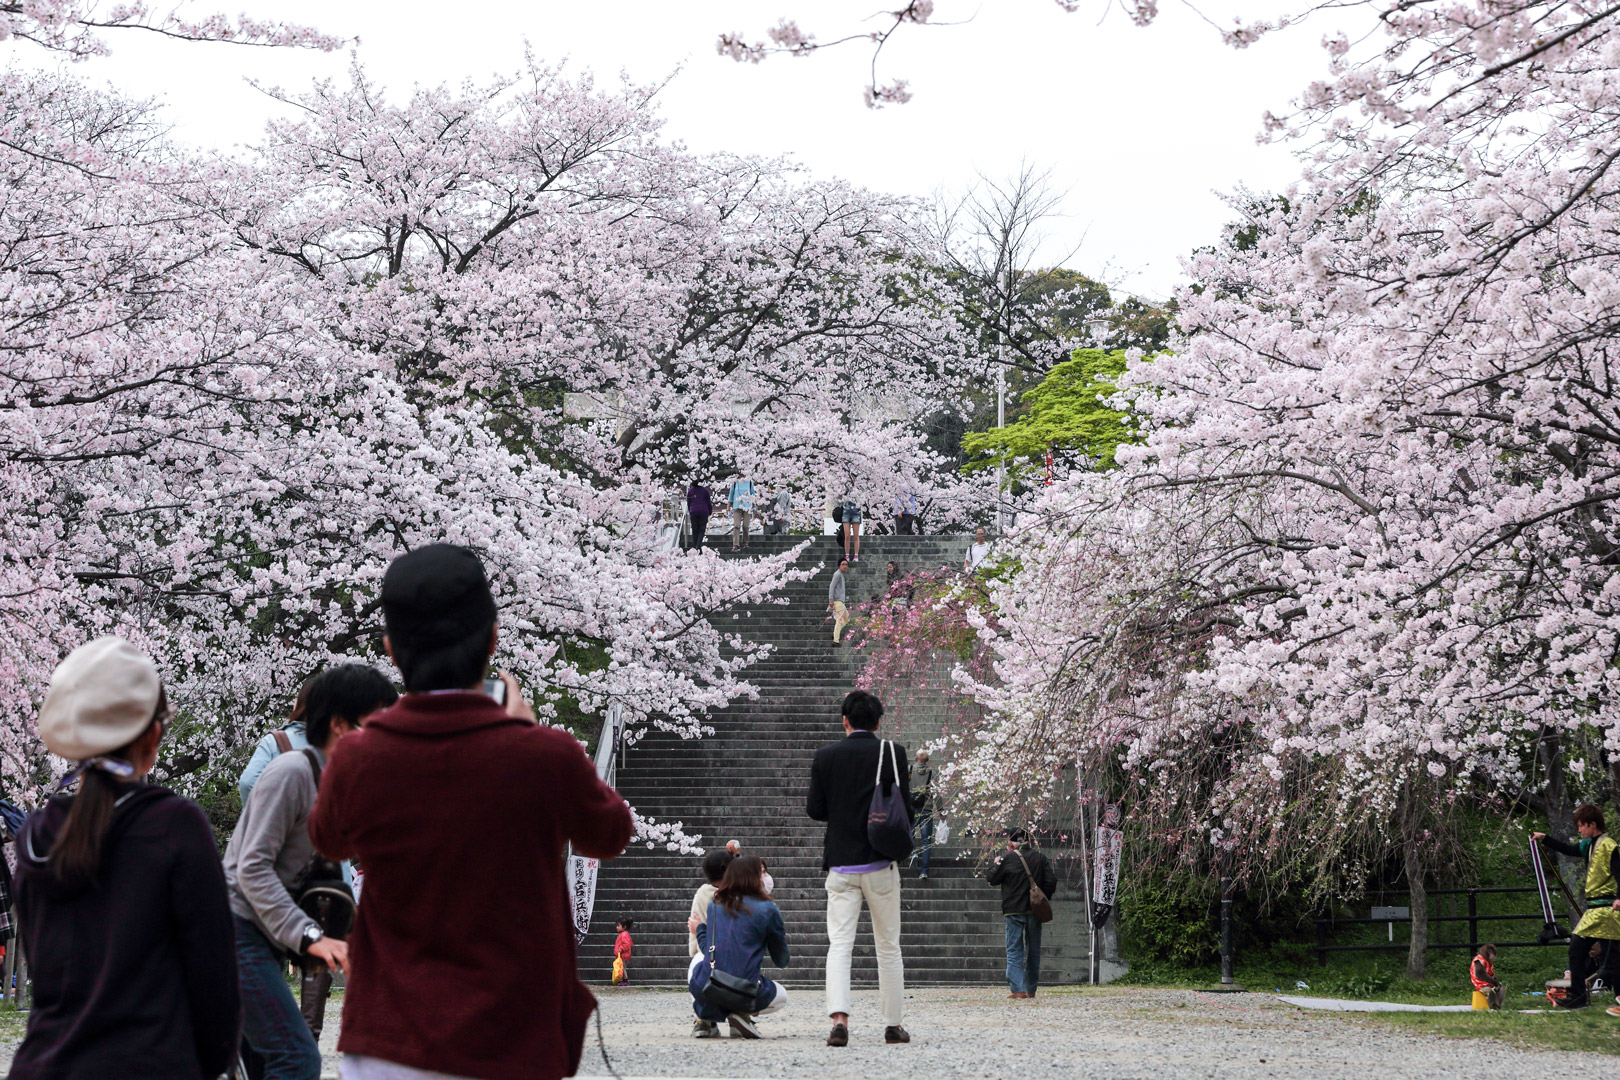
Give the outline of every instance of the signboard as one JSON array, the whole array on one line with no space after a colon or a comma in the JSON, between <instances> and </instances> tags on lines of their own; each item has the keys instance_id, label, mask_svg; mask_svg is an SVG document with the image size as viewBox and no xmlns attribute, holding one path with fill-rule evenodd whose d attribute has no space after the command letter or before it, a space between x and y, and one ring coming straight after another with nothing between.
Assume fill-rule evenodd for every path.
<instances>
[{"instance_id":1,"label":"signboard","mask_svg":"<svg viewBox=\"0 0 1620 1080\"><path fill-rule=\"evenodd\" d=\"M593 911L599 860L569 855L566 870L572 917L576 936L576 944L583 944L589 928Z\"/></svg>"},{"instance_id":2,"label":"signboard","mask_svg":"<svg viewBox=\"0 0 1620 1080\"><path fill-rule=\"evenodd\" d=\"M1092 914L1093 925L1099 928L1105 924L1117 899L1123 840L1123 831L1103 824L1096 832L1094 877L1092 894L1093 906ZM1119 822L1117 809L1111 808L1112 813L1104 816L1105 821Z\"/></svg>"},{"instance_id":3,"label":"signboard","mask_svg":"<svg viewBox=\"0 0 1620 1080\"><path fill-rule=\"evenodd\" d=\"M1371 919L1385 921L1409 921L1411 917L1409 907L1403 906L1373 906L1371 910Z\"/></svg>"}]
</instances>

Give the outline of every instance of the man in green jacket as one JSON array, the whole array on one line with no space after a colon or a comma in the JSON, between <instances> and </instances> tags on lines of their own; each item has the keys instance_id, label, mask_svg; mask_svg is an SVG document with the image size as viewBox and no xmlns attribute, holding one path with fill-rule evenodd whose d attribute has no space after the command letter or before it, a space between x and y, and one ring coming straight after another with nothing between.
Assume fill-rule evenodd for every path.
<instances>
[{"instance_id":1,"label":"man in green jacket","mask_svg":"<svg viewBox=\"0 0 1620 1080\"><path fill-rule=\"evenodd\" d=\"M1533 834L1534 839L1563 855L1584 858L1587 866L1584 894L1586 910L1571 935L1569 949L1570 990L1560 1007L1579 1008L1589 1004L1586 979L1593 943L1601 945L1596 967L1601 975L1612 971L1617 954L1616 946L1620 941L1620 844L1607 834L1603 810L1592 804L1584 804L1577 809L1574 816L1580 838L1574 843L1567 843L1540 833Z\"/></svg>"}]
</instances>

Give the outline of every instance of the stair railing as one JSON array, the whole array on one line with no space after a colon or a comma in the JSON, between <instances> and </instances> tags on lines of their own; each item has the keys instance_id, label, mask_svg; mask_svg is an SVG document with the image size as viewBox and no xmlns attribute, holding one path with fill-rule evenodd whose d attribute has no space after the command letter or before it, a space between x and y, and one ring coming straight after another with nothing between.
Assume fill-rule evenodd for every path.
<instances>
[{"instance_id":1,"label":"stair railing","mask_svg":"<svg viewBox=\"0 0 1620 1080\"><path fill-rule=\"evenodd\" d=\"M617 761L621 750L624 729L623 710L621 705L616 702L610 704L607 709L594 758L598 778L611 786L615 785Z\"/></svg>"}]
</instances>

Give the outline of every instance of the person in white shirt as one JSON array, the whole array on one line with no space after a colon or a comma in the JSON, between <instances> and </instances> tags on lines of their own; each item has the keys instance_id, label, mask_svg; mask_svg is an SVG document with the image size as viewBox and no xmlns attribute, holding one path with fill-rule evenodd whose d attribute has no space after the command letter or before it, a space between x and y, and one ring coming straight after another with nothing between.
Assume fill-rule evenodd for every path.
<instances>
[{"instance_id":1,"label":"person in white shirt","mask_svg":"<svg viewBox=\"0 0 1620 1080\"><path fill-rule=\"evenodd\" d=\"M989 556L993 546L988 540L986 530L981 527L976 530L974 543L969 547L964 560L964 570L968 572L975 572Z\"/></svg>"}]
</instances>

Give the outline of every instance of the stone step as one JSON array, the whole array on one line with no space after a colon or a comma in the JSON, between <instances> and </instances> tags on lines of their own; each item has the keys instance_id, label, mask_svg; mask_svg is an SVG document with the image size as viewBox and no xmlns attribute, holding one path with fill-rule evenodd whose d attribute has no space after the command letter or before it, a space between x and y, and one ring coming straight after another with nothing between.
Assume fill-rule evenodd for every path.
<instances>
[{"instance_id":1,"label":"stone step","mask_svg":"<svg viewBox=\"0 0 1620 1080\"><path fill-rule=\"evenodd\" d=\"M842 737L837 710L868 656L856 647L833 648L825 592L842 545L829 536L753 537L747 550L733 555L724 539L717 546L721 559L776 555L808 541L796 565L816 573L777 592L777 602L757 604L734 617L714 620L718 629L772 648L742 673L759 695L714 711L704 722L710 733L701 739L688 739L650 727L619 761L616 783L641 813L660 821L678 821L707 846L735 837L768 860L795 961L781 981L808 986L819 984L826 953L824 873L821 869L823 825L803 814L810 762L815 750ZM907 872L902 885L902 942L909 981L919 984L981 984L1000 980L1004 947L997 891L982 882L976 850L936 847L928 883ZM601 865L591 930L580 950L580 969L588 980L602 981L610 969L614 919L623 914L637 920L633 976L640 985L683 984L687 962L685 919L697 883L696 857L640 848ZM885 563L892 559L905 571L960 564L967 537L863 537L862 559L845 574L852 603L879 598L885 589ZM939 686L911 691L888 714L910 744L925 741L956 715L944 680ZM851 977L859 985L871 985L876 971L867 919L863 913Z\"/></svg>"}]
</instances>

